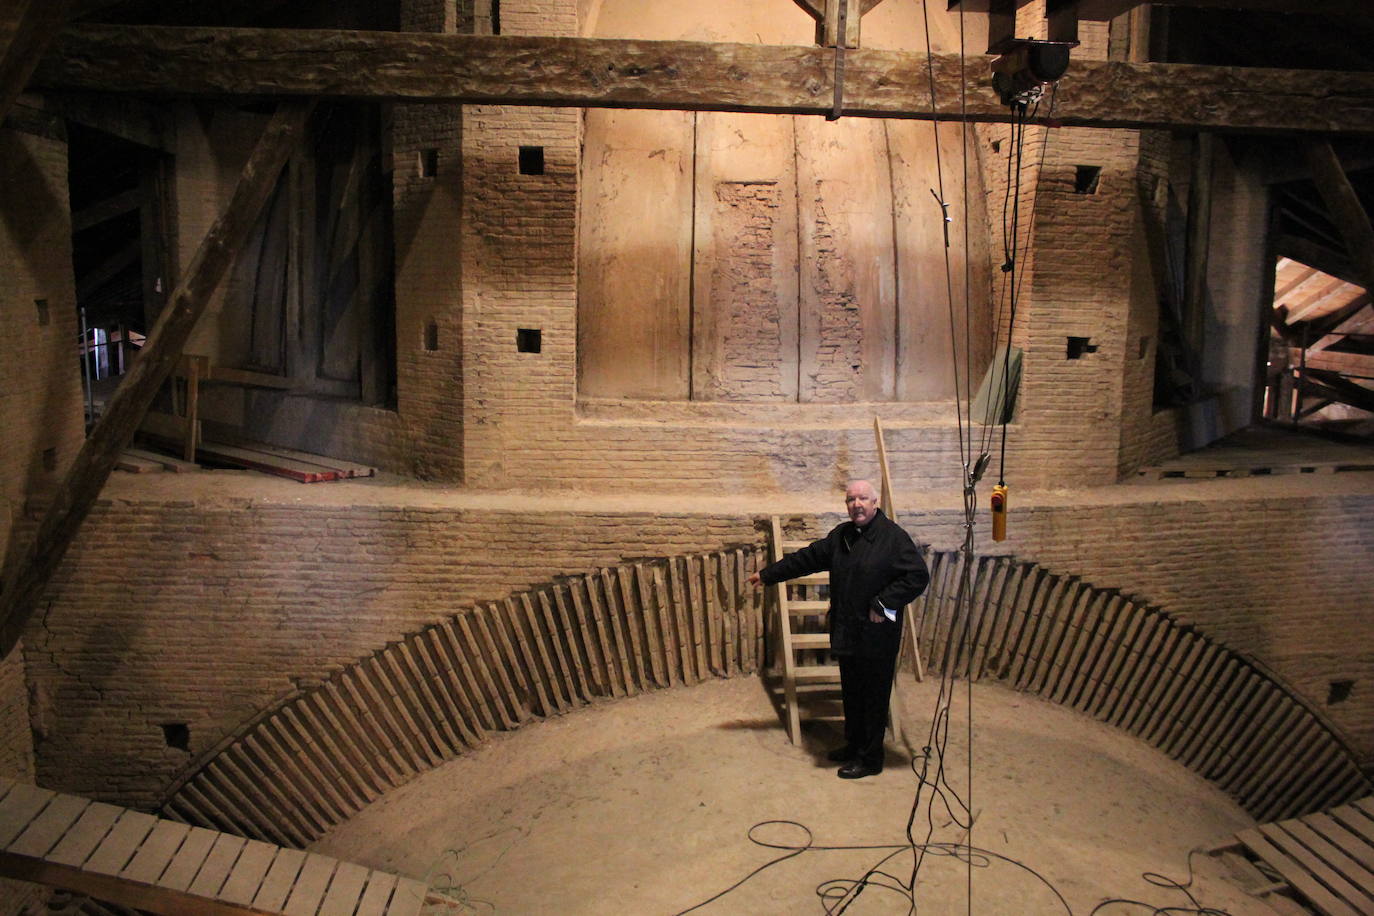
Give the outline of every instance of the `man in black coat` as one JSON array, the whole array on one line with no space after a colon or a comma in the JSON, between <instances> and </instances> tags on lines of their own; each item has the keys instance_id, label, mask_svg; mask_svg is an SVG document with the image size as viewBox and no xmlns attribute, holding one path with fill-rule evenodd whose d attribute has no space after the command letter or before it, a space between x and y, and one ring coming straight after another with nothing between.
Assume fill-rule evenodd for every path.
<instances>
[{"instance_id":1,"label":"man in black coat","mask_svg":"<svg viewBox=\"0 0 1374 916\"><path fill-rule=\"evenodd\" d=\"M891 690L900 643L904 607L924 591L930 579L927 568L910 536L878 508L878 496L870 481L858 480L846 487L845 502L850 520L834 528L828 535L760 570L749 581L768 585L825 570L830 571L829 602L830 650L840 665L846 744L827 755L832 761L845 763L837 773L842 778L860 778L882 772L883 746Z\"/></svg>"}]
</instances>

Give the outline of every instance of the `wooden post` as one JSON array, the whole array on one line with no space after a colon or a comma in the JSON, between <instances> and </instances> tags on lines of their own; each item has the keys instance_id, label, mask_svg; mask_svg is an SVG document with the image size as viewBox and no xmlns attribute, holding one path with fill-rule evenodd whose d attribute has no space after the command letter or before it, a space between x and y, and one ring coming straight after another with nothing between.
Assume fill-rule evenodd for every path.
<instances>
[{"instance_id":1,"label":"wooden post","mask_svg":"<svg viewBox=\"0 0 1374 916\"><path fill-rule=\"evenodd\" d=\"M1206 278L1208 265L1212 188L1212 179L1215 138L1208 132L1199 132L1196 137L1186 220L1186 258L1183 317L1184 335L1188 346L1200 359L1204 351L1204 340L1207 294Z\"/></svg>"},{"instance_id":2,"label":"wooden post","mask_svg":"<svg viewBox=\"0 0 1374 916\"><path fill-rule=\"evenodd\" d=\"M6 657L19 640L35 604L70 545L123 450L127 446L160 387L176 365L188 337L234 257L240 251L276 183L281 168L303 134L313 103L284 103L270 121L249 158L227 208L206 235L180 284L147 338L145 346L73 462L38 529L31 547L6 567L6 586L0 601L0 658Z\"/></svg>"},{"instance_id":3,"label":"wooden post","mask_svg":"<svg viewBox=\"0 0 1374 916\"><path fill-rule=\"evenodd\" d=\"M191 355L184 358L183 362L186 381L186 400L184 454L184 461L195 462L199 439L198 398L199 382L202 377L209 374L205 370L207 362L206 357Z\"/></svg>"}]
</instances>

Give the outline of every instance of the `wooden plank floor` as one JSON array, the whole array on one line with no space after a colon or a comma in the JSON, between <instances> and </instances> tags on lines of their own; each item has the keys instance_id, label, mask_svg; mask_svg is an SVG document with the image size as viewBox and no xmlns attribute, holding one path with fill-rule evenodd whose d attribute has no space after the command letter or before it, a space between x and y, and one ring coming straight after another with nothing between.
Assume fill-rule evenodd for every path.
<instances>
[{"instance_id":1,"label":"wooden plank floor","mask_svg":"<svg viewBox=\"0 0 1374 916\"><path fill-rule=\"evenodd\" d=\"M1374 469L1374 445L1332 440L1301 430L1286 429L1273 425L1260 425L1237 431L1210 445L1154 466L1141 468L1137 473L1138 480L1226 477L1311 473L1324 474L1345 471Z\"/></svg>"},{"instance_id":2,"label":"wooden plank floor","mask_svg":"<svg viewBox=\"0 0 1374 916\"><path fill-rule=\"evenodd\" d=\"M303 916L416 916L428 899L443 902L424 883L308 852L280 847L48 790L0 777L0 876L50 885L116 904L155 913L224 916L235 914L299 914Z\"/></svg>"},{"instance_id":3,"label":"wooden plank floor","mask_svg":"<svg viewBox=\"0 0 1374 916\"><path fill-rule=\"evenodd\" d=\"M1321 913L1337 916L1374 913L1374 796L1330 810L1262 825L1236 834L1237 839L1257 858L1264 861Z\"/></svg>"}]
</instances>

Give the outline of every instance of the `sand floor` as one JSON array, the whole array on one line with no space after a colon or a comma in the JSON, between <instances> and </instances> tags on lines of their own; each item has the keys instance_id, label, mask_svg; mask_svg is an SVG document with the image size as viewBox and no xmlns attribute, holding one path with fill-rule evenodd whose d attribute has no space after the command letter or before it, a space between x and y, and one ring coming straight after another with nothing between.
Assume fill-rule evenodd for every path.
<instances>
[{"instance_id":1,"label":"sand floor","mask_svg":"<svg viewBox=\"0 0 1374 916\"><path fill-rule=\"evenodd\" d=\"M809 723L806 746L791 746L759 679L741 678L607 702L504 735L390 793L318 842L318 851L446 884L474 913L663 914L684 912L747 878L737 889L695 911L710 914L787 914L835 912L839 895L874 867L882 870L845 913L907 914L911 899L895 887L910 880L914 856L904 837L917 789L911 755L889 743L888 767L880 776L854 781L837 779L823 752L839 742L832 722ZM1190 849L1214 845L1251 821L1242 810L1204 780L1137 739L1073 711L997 686L954 684L945 756L946 794L968 797L976 817L970 844L993 854L974 857L974 868L937 846L924 855L914 893L918 913L1088 914L1109 897L1147 901L1151 907L1112 904L1095 911L1105 916L1192 905L1182 892L1148 884L1147 871L1187 881ZM1246 894L1218 859L1197 854L1193 892L1202 905L1237 914L1283 913ZM916 745L925 745L939 682L915 682L903 674L904 719ZM918 808L915 840L949 845L970 841L939 798ZM968 793L968 708L974 710L972 794ZM809 847L749 878L753 871L791 852L750 842Z\"/></svg>"}]
</instances>

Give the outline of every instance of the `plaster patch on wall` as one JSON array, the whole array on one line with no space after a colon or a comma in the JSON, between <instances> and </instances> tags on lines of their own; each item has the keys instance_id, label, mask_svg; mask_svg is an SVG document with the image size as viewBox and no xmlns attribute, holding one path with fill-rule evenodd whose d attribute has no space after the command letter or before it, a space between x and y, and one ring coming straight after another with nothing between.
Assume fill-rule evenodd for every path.
<instances>
[{"instance_id":1,"label":"plaster patch on wall","mask_svg":"<svg viewBox=\"0 0 1374 916\"><path fill-rule=\"evenodd\" d=\"M863 331L859 304L856 299L853 264L846 253L849 247L844 236L843 224L832 223L826 212L826 182L817 180L814 199L815 219L811 231L816 260L814 275L817 288L819 335L815 356L815 367L806 380L804 399L823 401L853 401L860 397Z\"/></svg>"},{"instance_id":2,"label":"plaster patch on wall","mask_svg":"<svg viewBox=\"0 0 1374 916\"><path fill-rule=\"evenodd\" d=\"M783 399L780 310L773 274L775 232L782 195L775 181L723 181L716 184L715 244L716 248L711 279L711 302L723 304L722 324L716 337L718 349L714 366L708 370L710 397L725 400L757 401Z\"/></svg>"}]
</instances>

